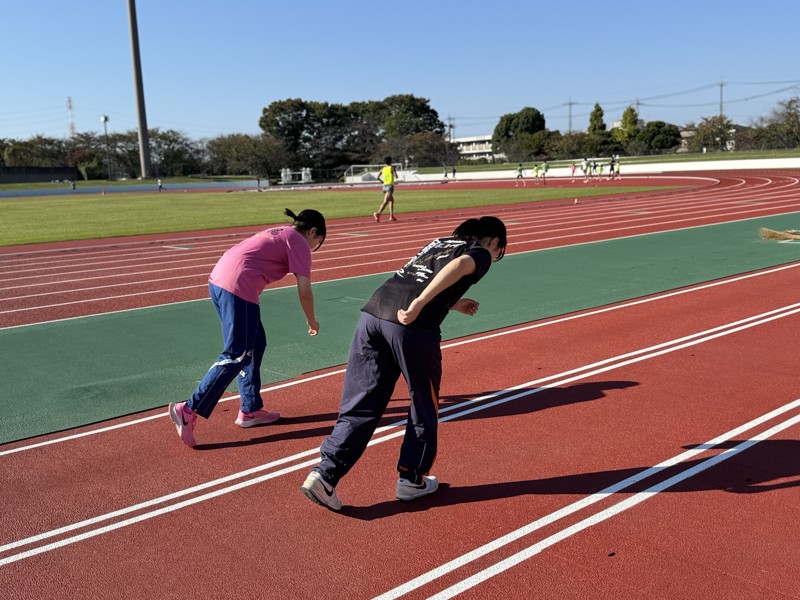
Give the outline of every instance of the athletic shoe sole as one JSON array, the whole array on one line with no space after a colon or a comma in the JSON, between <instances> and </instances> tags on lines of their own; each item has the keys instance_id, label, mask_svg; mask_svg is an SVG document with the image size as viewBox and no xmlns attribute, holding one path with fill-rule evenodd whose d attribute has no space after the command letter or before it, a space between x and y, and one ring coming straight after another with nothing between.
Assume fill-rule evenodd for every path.
<instances>
[{"instance_id":1,"label":"athletic shoe sole","mask_svg":"<svg viewBox=\"0 0 800 600\"><path fill-rule=\"evenodd\" d=\"M275 418L269 419L251 419L245 420L237 419L235 422L236 425L243 428L248 428L260 425L264 425L273 423L280 419L280 414L274 413L276 415Z\"/></svg>"},{"instance_id":2,"label":"athletic shoe sole","mask_svg":"<svg viewBox=\"0 0 800 600\"><path fill-rule=\"evenodd\" d=\"M313 470L300 488L301 493L313 502L331 510L338 511L341 509L341 502L335 494L335 490L331 487L331 494L323 495L327 491L321 477ZM323 492L316 491L318 487L323 487ZM327 502L328 497L335 503L332 504Z\"/></svg>"}]
</instances>

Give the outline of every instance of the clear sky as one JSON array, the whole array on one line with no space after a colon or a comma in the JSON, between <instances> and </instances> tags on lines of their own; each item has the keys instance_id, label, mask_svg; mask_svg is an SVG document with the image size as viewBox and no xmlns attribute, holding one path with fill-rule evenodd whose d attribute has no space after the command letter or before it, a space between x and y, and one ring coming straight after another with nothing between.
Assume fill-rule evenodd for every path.
<instances>
[{"instance_id":1,"label":"clear sky","mask_svg":"<svg viewBox=\"0 0 800 600\"><path fill-rule=\"evenodd\" d=\"M620 118L625 106L639 102L640 117L681 125L719 114L721 80L724 114L740 125L770 114L780 101L800 94L800 54L797 49L800 3L794 0L671 0L564 0L409 0L394 2L294 0L136 0L148 126L181 131L195 140L230 133L257 133L261 110L274 101L290 98L341 103L382 99L393 94L409 94L428 99L444 123L453 122L455 137L490 134L500 116L530 106L544 112L547 128L566 132L571 128L586 131L590 111L596 101L604 108L606 125ZM66 100L71 97L76 131L102 132L101 115L107 113L110 132L137 128L127 0L4 0L0 26L0 137L27 138L36 134L66 138L70 126Z\"/></svg>"}]
</instances>

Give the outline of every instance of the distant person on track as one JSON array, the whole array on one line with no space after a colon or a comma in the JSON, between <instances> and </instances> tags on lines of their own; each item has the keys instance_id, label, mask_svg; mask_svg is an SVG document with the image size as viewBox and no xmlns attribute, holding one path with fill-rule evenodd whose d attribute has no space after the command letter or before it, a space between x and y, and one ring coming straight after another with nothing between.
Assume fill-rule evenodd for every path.
<instances>
[{"instance_id":1,"label":"distant person on track","mask_svg":"<svg viewBox=\"0 0 800 600\"><path fill-rule=\"evenodd\" d=\"M544 160L540 167L540 171L541 179L543 185L546 185L546 176L549 169L549 166L546 160Z\"/></svg>"},{"instance_id":2,"label":"distant person on track","mask_svg":"<svg viewBox=\"0 0 800 600\"><path fill-rule=\"evenodd\" d=\"M526 182L524 178L524 171L522 163L519 163L516 172L516 178L515 187L519 186L521 180L523 187L526 187Z\"/></svg>"},{"instance_id":3,"label":"distant person on track","mask_svg":"<svg viewBox=\"0 0 800 600\"><path fill-rule=\"evenodd\" d=\"M376 222L380 222L381 214L388 205L389 221L394 221L398 220L394 216L394 195L393 197L395 183L397 179L397 173L395 168L392 164L392 157L388 155L385 159L385 164L378 176L378 180L382 182L383 186L382 190L384 194L383 200L377 212L372 214Z\"/></svg>"},{"instance_id":4,"label":"distant person on track","mask_svg":"<svg viewBox=\"0 0 800 600\"><path fill-rule=\"evenodd\" d=\"M433 240L423 248L402 268L376 290L363 308L353 339L345 374L338 419L331 434L321 445L322 461L310 473L301 487L301 492L313 501L333 510L339 510L343 506L334 489L361 457L388 405L398 379L401 373L407 384L411 401L406 429L397 466L399 478L396 484L396 497L400 500L411 500L436 492L438 480L428 475L437 453L438 406L442 367L440 325L451 309L472 316L478 311L479 303L462 295L487 273L492 263L503 258L506 246L506 228L502 221L492 216L467 219L453 231L452 236Z\"/></svg>"},{"instance_id":5,"label":"distant person on track","mask_svg":"<svg viewBox=\"0 0 800 600\"><path fill-rule=\"evenodd\" d=\"M161 179L159 179L161 178L157 179L158 192L161 193L163 190L163 183Z\"/></svg>"},{"instance_id":6,"label":"distant person on track","mask_svg":"<svg viewBox=\"0 0 800 600\"><path fill-rule=\"evenodd\" d=\"M207 419L230 383L237 378L242 406L234 423L244 428L271 423L280 418L279 413L265 411L260 393L261 384L260 367L267 343L260 315L259 296L266 286L290 273L296 276L299 301L306 318L309 335L316 336L320 326L316 319L311 282L311 253L321 246L327 236L324 216L315 210L305 209L297 216L287 208L284 213L294 220L290 226L278 226L262 231L232 247L220 258L209 277L210 296L222 324L224 349L188 401L169 404L169 413L183 442L191 448L196 444L194 431L198 415Z\"/></svg>"}]
</instances>

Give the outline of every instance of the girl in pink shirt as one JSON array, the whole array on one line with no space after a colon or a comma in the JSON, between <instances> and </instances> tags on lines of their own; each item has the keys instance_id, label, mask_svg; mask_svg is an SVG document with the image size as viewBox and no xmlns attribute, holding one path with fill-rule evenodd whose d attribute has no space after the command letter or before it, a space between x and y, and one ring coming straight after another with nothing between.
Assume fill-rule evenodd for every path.
<instances>
[{"instance_id":1,"label":"girl in pink shirt","mask_svg":"<svg viewBox=\"0 0 800 600\"><path fill-rule=\"evenodd\" d=\"M220 258L209 278L209 294L222 323L224 348L217 361L213 364L188 401L170 404L169 413L183 442L192 448L195 444L194 429L198 415L208 418L227 387L237 376L241 402L236 424L243 428L270 423L281 417L278 413L265 411L260 394L260 364L266 348L266 336L260 317L259 296L266 286L290 273L296 275L299 300L307 321L309 335L316 335L320 327L315 317L311 278L311 252L321 247L326 235L326 226L323 214L309 208L296 215L287 208L284 213L293 219L291 226L278 226L262 231L232 247Z\"/></svg>"}]
</instances>

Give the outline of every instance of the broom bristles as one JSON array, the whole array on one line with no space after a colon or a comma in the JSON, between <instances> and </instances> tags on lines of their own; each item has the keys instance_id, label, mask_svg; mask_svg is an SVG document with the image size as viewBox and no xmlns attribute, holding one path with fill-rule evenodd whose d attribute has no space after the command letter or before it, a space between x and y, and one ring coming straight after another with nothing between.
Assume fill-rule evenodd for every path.
<instances>
[{"instance_id":1,"label":"broom bristles","mask_svg":"<svg viewBox=\"0 0 800 600\"><path fill-rule=\"evenodd\" d=\"M779 231L773 230L762 226L759 230L760 237L763 239L776 239L780 240L795 239L800 240L800 235L796 231L798 230Z\"/></svg>"}]
</instances>

